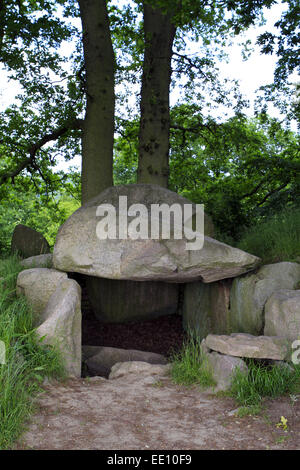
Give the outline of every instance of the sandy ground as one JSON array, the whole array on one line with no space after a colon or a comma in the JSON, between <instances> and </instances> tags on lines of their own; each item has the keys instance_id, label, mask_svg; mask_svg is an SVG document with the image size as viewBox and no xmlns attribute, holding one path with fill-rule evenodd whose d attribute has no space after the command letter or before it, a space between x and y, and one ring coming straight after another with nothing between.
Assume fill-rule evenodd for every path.
<instances>
[{"instance_id":1,"label":"sandy ground","mask_svg":"<svg viewBox=\"0 0 300 470\"><path fill-rule=\"evenodd\" d=\"M300 398L294 403L290 397L266 401L262 415L239 418L233 413L237 406L234 400L202 392L196 387L190 388L175 386L168 377L155 377L130 375L111 380L96 377L88 379L72 379L62 383L53 383L45 386L45 392L39 397L37 410L26 430L14 449L61 450L89 449L108 450L183 450L206 449L300 449ZM276 427L282 415L288 419L288 432Z\"/></svg>"}]
</instances>

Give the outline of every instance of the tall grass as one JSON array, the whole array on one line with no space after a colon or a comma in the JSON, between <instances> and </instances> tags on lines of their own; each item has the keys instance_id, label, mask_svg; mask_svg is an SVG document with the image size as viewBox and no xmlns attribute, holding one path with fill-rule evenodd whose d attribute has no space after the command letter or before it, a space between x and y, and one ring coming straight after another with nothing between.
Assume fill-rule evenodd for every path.
<instances>
[{"instance_id":1,"label":"tall grass","mask_svg":"<svg viewBox=\"0 0 300 470\"><path fill-rule=\"evenodd\" d=\"M290 367L270 366L265 365L251 359L248 364L248 374L242 371L237 369L234 374L232 380L230 395L235 398L240 405L247 406L254 406L259 404L265 396L275 398L289 393L296 394L300 392L300 365L291 365Z\"/></svg>"},{"instance_id":2,"label":"tall grass","mask_svg":"<svg viewBox=\"0 0 300 470\"><path fill-rule=\"evenodd\" d=\"M216 385L212 375L212 372L205 356L202 351L200 341L191 334L189 334L180 352L178 353L174 353L171 357L171 374L173 381L177 384L189 386L195 384L197 384L203 387L207 387Z\"/></svg>"},{"instance_id":3,"label":"tall grass","mask_svg":"<svg viewBox=\"0 0 300 470\"><path fill-rule=\"evenodd\" d=\"M63 377L64 373L59 352L49 346L42 345L33 328L32 315L24 297L17 297L15 292L16 278L21 269L17 257L12 257L6 260L0 260L0 275L3 279L0 283L0 340L4 342L6 351L5 364L0 364L0 449L8 449L20 434L26 420L33 410L33 399L41 389L40 385L45 377Z\"/></svg>"},{"instance_id":4,"label":"tall grass","mask_svg":"<svg viewBox=\"0 0 300 470\"><path fill-rule=\"evenodd\" d=\"M8 291L15 292L16 283L17 277L20 271L24 269L20 264L19 259L17 255L13 255L9 257L2 260L0 256L0 280L2 279L0 286L1 290L1 298L3 295L3 299L7 295Z\"/></svg>"},{"instance_id":5,"label":"tall grass","mask_svg":"<svg viewBox=\"0 0 300 470\"><path fill-rule=\"evenodd\" d=\"M287 210L275 215L271 218L247 230L238 243L237 247L262 258L264 263L269 263L283 261L292 261L300 256L300 207L299 209Z\"/></svg>"}]
</instances>

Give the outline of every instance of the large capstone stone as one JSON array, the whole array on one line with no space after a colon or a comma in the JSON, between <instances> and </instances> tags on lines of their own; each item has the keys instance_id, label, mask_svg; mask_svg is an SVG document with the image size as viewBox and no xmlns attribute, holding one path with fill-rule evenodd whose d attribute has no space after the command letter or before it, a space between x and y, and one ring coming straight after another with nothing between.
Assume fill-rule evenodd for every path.
<instances>
[{"instance_id":1,"label":"large capstone stone","mask_svg":"<svg viewBox=\"0 0 300 470\"><path fill-rule=\"evenodd\" d=\"M127 196L127 207L137 204L143 204L147 209L147 215L140 213L140 225L150 220L151 205L156 204L179 205L183 212L185 204L192 204L190 201L164 188L154 185L123 185L109 188L80 208L71 216L59 230L54 250L53 263L54 267L60 270L68 272L76 272L102 278L138 281L158 281L182 283L197 280L208 282L237 276L256 267L260 260L256 257L206 236L202 249L187 249L187 244L191 241L186 238L176 239L172 235L178 227L171 224L171 237L167 239L160 237L156 239L136 239L130 235L127 239L117 238L99 239L99 228L98 224L101 219L96 213L99 206L105 204L109 204L116 208L116 232L119 236L119 223L120 217L127 217L127 210L119 213L119 196ZM206 234L211 233L209 217L205 217ZM136 215L128 219L130 223L137 220ZM196 214L196 206L192 205L193 213ZM161 218L165 221L167 216ZM125 228L122 222L121 227Z\"/></svg>"},{"instance_id":2,"label":"large capstone stone","mask_svg":"<svg viewBox=\"0 0 300 470\"><path fill-rule=\"evenodd\" d=\"M292 342L295 340L300 339L300 290L293 290L283 289L276 292L270 297L265 306L265 322L264 335L278 335L283 336Z\"/></svg>"},{"instance_id":3,"label":"large capstone stone","mask_svg":"<svg viewBox=\"0 0 300 470\"><path fill-rule=\"evenodd\" d=\"M12 237L11 245L11 249L12 253L18 253L21 257L26 258L43 254L50 252L50 247L47 241L43 235L35 230L22 224L18 224L15 228Z\"/></svg>"},{"instance_id":4,"label":"large capstone stone","mask_svg":"<svg viewBox=\"0 0 300 470\"><path fill-rule=\"evenodd\" d=\"M177 313L178 303L178 285L173 283L166 283L149 281L145 282L104 279L87 276L86 283L89 299L94 312L98 319L102 322L117 322L140 321L148 320L160 316Z\"/></svg>"},{"instance_id":5,"label":"large capstone stone","mask_svg":"<svg viewBox=\"0 0 300 470\"><path fill-rule=\"evenodd\" d=\"M264 321L264 308L267 301L273 293L281 289L295 289L300 281L300 264L291 262L282 262L263 266L254 274L250 274L234 279L230 296L230 323L232 331L249 333L255 335L259 335L263 333Z\"/></svg>"}]
</instances>

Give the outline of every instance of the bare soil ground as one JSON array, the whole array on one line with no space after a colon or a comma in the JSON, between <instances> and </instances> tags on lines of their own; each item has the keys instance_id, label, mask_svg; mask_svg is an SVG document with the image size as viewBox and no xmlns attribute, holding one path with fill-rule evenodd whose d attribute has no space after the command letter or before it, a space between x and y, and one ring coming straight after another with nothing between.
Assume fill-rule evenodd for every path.
<instances>
[{"instance_id":1,"label":"bare soil ground","mask_svg":"<svg viewBox=\"0 0 300 470\"><path fill-rule=\"evenodd\" d=\"M103 378L73 379L63 383L53 383L46 386L44 394L39 398L37 411L28 425L28 429L16 445L14 449L63 450L87 449L110 450L179 450L212 449L300 449L300 399L293 404L290 397L266 401L263 413L259 416L238 418L233 411L238 407L231 398L218 397L200 390L196 387L190 388L175 386L168 377L150 377L130 374L113 380L107 380ZM276 426L282 416L288 419L288 429L286 433Z\"/></svg>"}]
</instances>

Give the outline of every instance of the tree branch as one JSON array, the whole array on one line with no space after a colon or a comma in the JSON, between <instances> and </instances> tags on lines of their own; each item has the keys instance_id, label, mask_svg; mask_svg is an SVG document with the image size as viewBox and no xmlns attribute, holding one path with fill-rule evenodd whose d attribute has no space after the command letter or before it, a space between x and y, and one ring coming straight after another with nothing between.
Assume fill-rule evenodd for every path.
<instances>
[{"instance_id":1,"label":"tree branch","mask_svg":"<svg viewBox=\"0 0 300 470\"><path fill-rule=\"evenodd\" d=\"M61 127L48 134L45 135L41 138L35 143L28 146L27 151L30 155L24 159L12 170L0 173L0 186L5 183L6 183L9 178L13 179L18 175L25 169L29 167L34 162L37 152L46 144L57 139L69 131L77 129L82 129L83 124L83 120L77 119L68 124Z\"/></svg>"},{"instance_id":2,"label":"tree branch","mask_svg":"<svg viewBox=\"0 0 300 470\"><path fill-rule=\"evenodd\" d=\"M265 180L263 180L265 179L261 180L253 190L248 193L244 194L240 199L241 200L246 199L244 198L249 197L256 193L260 187L264 184Z\"/></svg>"},{"instance_id":3,"label":"tree branch","mask_svg":"<svg viewBox=\"0 0 300 470\"><path fill-rule=\"evenodd\" d=\"M213 132L209 125L201 123L198 123L197 125L190 127L186 127L179 125L174 124L170 124L170 129L178 130L182 130L184 132L191 132L195 133L199 132L199 128L208 130L213 133Z\"/></svg>"},{"instance_id":4,"label":"tree branch","mask_svg":"<svg viewBox=\"0 0 300 470\"><path fill-rule=\"evenodd\" d=\"M208 81L210 80L209 76L204 72L201 69L188 55L180 54L176 52L172 51L173 56L177 56L179 59L172 59L179 63L183 61L185 61L187 65L188 64L191 69L194 69L203 76L204 79ZM183 70L177 70L181 72ZM197 61L197 56L196 59Z\"/></svg>"},{"instance_id":5,"label":"tree branch","mask_svg":"<svg viewBox=\"0 0 300 470\"><path fill-rule=\"evenodd\" d=\"M270 196L277 192L278 192L286 187L289 183L289 181L288 181L277 188L271 191L265 196L261 202L257 204L257 207L261 206Z\"/></svg>"}]
</instances>

